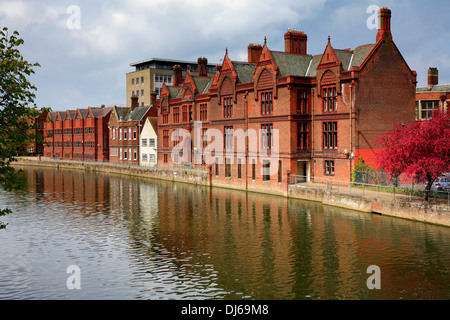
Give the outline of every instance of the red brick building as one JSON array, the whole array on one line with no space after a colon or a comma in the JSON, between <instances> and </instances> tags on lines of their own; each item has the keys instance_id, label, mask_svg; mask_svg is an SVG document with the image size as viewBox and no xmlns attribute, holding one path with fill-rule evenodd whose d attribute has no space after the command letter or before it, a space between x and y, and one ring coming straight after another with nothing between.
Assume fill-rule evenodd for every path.
<instances>
[{"instance_id":1,"label":"red brick building","mask_svg":"<svg viewBox=\"0 0 450 320\"><path fill-rule=\"evenodd\" d=\"M103 106L99 108L90 107L86 109L80 109L54 112L50 112L44 125L45 139L47 145L44 148L44 156L68 159L86 159L100 161L109 160L109 150L108 123L112 108Z\"/></svg>"},{"instance_id":2,"label":"red brick building","mask_svg":"<svg viewBox=\"0 0 450 320\"><path fill-rule=\"evenodd\" d=\"M450 113L450 84L438 85L438 69L434 67L430 67L428 71L427 80L427 87L416 88L416 120L420 121L428 119L432 116L432 114L436 109L445 110Z\"/></svg>"},{"instance_id":3,"label":"red brick building","mask_svg":"<svg viewBox=\"0 0 450 320\"><path fill-rule=\"evenodd\" d=\"M132 103L130 108L124 107L113 107L108 125L109 129L109 144L110 148L109 161L116 163L122 163L139 164L140 154L140 136L146 119L150 116L155 117L157 112L157 108L152 106L138 106L138 97L134 96L132 98Z\"/></svg>"},{"instance_id":4,"label":"red brick building","mask_svg":"<svg viewBox=\"0 0 450 320\"><path fill-rule=\"evenodd\" d=\"M284 191L290 175L302 176L307 180L319 177L327 177L337 180L349 181L356 159L360 156L369 164L375 165L376 146L373 141L397 124L414 122L416 73L410 69L393 41L390 27L391 11L383 7L379 12L379 27L375 43L362 45L354 49L339 50L333 47L329 37L322 54L312 55L307 54L307 35L302 32L290 30L284 35L285 51L270 50L265 39L264 45L248 45L248 62L230 61L227 50L222 65L217 67L216 74L212 79L201 73L197 76L187 74L183 84L175 67L173 87L164 86L160 95L158 118L158 164L170 164L182 162L199 166L211 163L210 174L215 183L249 189L270 189ZM183 151L173 150L174 146L184 146Z\"/></svg>"}]
</instances>

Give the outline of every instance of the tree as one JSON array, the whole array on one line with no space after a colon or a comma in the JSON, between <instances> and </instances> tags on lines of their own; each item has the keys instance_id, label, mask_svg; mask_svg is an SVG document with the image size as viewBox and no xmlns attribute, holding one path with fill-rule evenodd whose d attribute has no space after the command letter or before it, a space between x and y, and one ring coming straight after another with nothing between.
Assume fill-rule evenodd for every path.
<instances>
[{"instance_id":1,"label":"tree","mask_svg":"<svg viewBox=\"0 0 450 320\"><path fill-rule=\"evenodd\" d=\"M393 131L387 133L377 141L383 149L377 155L377 159L379 166L389 172L393 177L397 177L401 174L415 178L422 182L426 182L425 193L425 200L428 200L430 190L434 180L445 172L450 172L450 120L447 112L436 110L430 120L418 122L406 126L399 125L395 127Z\"/></svg>"},{"instance_id":2,"label":"tree","mask_svg":"<svg viewBox=\"0 0 450 320\"><path fill-rule=\"evenodd\" d=\"M24 142L37 138L30 136L30 128L31 120L38 116L39 112L35 106L29 107L34 103L36 87L29 82L28 77L35 73L33 67L39 67L39 63L30 63L25 60L17 48L25 42L19 36L17 30L10 34L7 27L0 29L0 186L7 190L17 189L23 187L25 179L20 175L20 171L16 171L11 165L19 151L24 146ZM10 213L10 209L0 209L0 216ZM0 229L4 228L5 224L0 221Z\"/></svg>"}]
</instances>

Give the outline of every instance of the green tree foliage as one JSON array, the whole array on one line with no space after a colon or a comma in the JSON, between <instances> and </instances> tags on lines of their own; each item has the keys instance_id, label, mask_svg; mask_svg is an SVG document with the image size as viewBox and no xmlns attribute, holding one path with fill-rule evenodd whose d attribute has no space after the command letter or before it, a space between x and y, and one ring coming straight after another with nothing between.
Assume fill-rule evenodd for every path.
<instances>
[{"instance_id":1,"label":"green tree foliage","mask_svg":"<svg viewBox=\"0 0 450 320\"><path fill-rule=\"evenodd\" d=\"M36 138L32 132L33 119L38 116L40 111L34 106L30 108L30 105L34 105L36 87L30 83L28 79L34 72L33 67L39 67L39 63L30 63L25 61L18 48L25 42L19 37L19 33L15 31L10 34L7 27L0 29L0 186L7 190L17 189L23 187L25 179L23 179L18 171L11 167L11 162L15 161L15 157L31 141L35 141ZM0 216L10 213L9 209L0 209ZM6 227L0 220L0 229Z\"/></svg>"}]
</instances>

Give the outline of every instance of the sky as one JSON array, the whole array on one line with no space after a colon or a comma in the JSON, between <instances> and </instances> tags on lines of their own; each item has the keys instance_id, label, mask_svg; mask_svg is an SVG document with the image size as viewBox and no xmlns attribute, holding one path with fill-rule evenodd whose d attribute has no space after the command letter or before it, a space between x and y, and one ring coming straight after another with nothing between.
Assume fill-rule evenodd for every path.
<instances>
[{"instance_id":1,"label":"sky","mask_svg":"<svg viewBox=\"0 0 450 320\"><path fill-rule=\"evenodd\" d=\"M439 71L439 84L450 84L450 27L448 20L450 1L446 0L339 0L89 0L0 0L0 27L18 31L25 44L19 48L26 61L40 63L30 80L37 88L35 103L38 107L49 107L55 110L62 110L113 105L126 106L126 73L134 71L131 63L152 58L164 58L178 60L196 61L198 57L206 57L209 63L221 64L227 48L230 60L247 61L247 47L249 43L263 44L266 36L269 49L284 51L284 33L289 29L301 30L308 35L307 52L313 55L323 53L329 35L333 47L337 49L353 48L376 41L376 15L374 8L385 6L392 10L391 29L394 41L411 69L417 72L418 87L426 86L428 67L436 67Z\"/></svg>"}]
</instances>

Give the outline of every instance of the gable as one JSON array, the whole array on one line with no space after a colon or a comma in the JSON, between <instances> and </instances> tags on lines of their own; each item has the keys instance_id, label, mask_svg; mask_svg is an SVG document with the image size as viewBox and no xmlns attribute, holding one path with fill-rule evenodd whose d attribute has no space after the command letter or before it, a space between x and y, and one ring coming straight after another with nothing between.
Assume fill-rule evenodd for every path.
<instances>
[{"instance_id":1,"label":"gable","mask_svg":"<svg viewBox=\"0 0 450 320\"><path fill-rule=\"evenodd\" d=\"M259 77L257 80L257 89L260 90L270 89L273 88L274 84L273 78L272 74L267 70L269 69L263 69L259 76Z\"/></svg>"}]
</instances>

